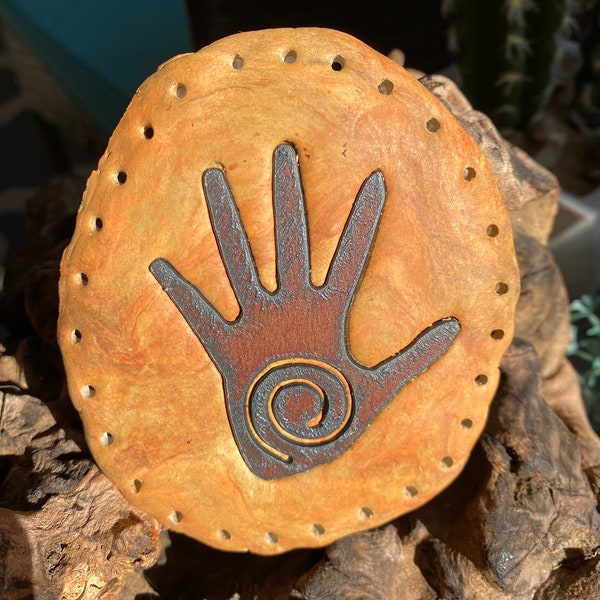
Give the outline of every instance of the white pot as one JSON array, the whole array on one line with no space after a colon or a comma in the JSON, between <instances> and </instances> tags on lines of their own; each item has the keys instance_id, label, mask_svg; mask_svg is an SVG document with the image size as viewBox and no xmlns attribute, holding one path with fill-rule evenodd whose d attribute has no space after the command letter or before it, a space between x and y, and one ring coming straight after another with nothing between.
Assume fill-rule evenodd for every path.
<instances>
[{"instance_id":1,"label":"white pot","mask_svg":"<svg viewBox=\"0 0 600 600\"><path fill-rule=\"evenodd\" d=\"M600 187L586 197L577 197L563 192L559 199L559 209L549 243L549 247L553 254L557 263L563 274L569 295L573 299L588 293L594 293L600 290Z\"/></svg>"}]
</instances>

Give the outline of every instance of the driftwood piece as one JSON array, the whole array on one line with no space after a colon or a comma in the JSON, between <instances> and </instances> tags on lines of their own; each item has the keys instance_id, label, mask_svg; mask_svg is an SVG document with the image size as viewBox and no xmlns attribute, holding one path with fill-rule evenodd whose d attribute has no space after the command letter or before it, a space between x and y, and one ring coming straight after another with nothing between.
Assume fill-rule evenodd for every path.
<instances>
[{"instance_id":1,"label":"driftwood piece","mask_svg":"<svg viewBox=\"0 0 600 600\"><path fill-rule=\"evenodd\" d=\"M548 580L538 589L533 600L595 600L598 596L598 590L600 590L600 558L595 551L592 557L588 558L575 552L570 561L553 572Z\"/></svg>"},{"instance_id":2,"label":"driftwood piece","mask_svg":"<svg viewBox=\"0 0 600 600\"><path fill-rule=\"evenodd\" d=\"M84 450L81 433L76 431L74 437L57 422L48 405L21 389L23 378L13 357L3 356L0 360L0 380L6 382L0 386L3 395L0 410L0 455L4 472L0 491L0 597L7 600L29 597L48 599L60 598L69 599L114 598L126 581L128 574L155 564L159 552L158 533L160 528L157 522L129 505L108 479L103 476ZM69 401L64 398L54 400L54 405ZM56 406L59 414L65 414Z\"/></svg>"},{"instance_id":3,"label":"driftwood piece","mask_svg":"<svg viewBox=\"0 0 600 600\"><path fill-rule=\"evenodd\" d=\"M581 464L588 477L596 495L600 497L600 439L590 424L585 411L580 384L575 370L568 359L563 358L563 362L555 375L542 381L543 396L556 413L563 421L574 435L582 458Z\"/></svg>"},{"instance_id":4,"label":"driftwood piece","mask_svg":"<svg viewBox=\"0 0 600 600\"><path fill-rule=\"evenodd\" d=\"M157 559L157 524L144 514L134 510L95 466L89 464L89 470L74 489L66 493L56 494L46 502L41 510L30 513L16 513L7 509L0 509L0 534L2 540L4 572L2 597L8 600L24 597L19 595L26 591L38 598L54 599L58 597L68 599L115 598L130 573L152 565Z\"/></svg>"},{"instance_id":5,"label":"driftwood piece","mask_svg":"<svg viewBox=\"0 0 600 600\"><path fill-rule=\"evenodd\" d=\"M341 540L330 547L327 553L329 561L315 573L303 587L301 592L295 592L292 597L305 600L315 600L323 598L343 598L347 600L361 600L381 598L388 600L403 600L410 597L420 600L435 600L437 595L427 582L415 559L417 545L428 531L419 523L405 536L401 537L395 524L361 534L353 535ZM411 590L411 596L407 596L407 590Z\"/></svg>"},{"instance_id":6,"label":"driftwood piece","mask_svg":"<svg viewBox=\"0 0 600 600\"><path fill-rule=\"evenodd\" d=\"M529 341L535 348L542 362L542 378L551 377L560 369L570 337L570 325L569 302L562 276L548 249L532 237L517 233L515 237L515 245L521 276L521 293L517 306L515 329L515 335Z\"/></svg>"}]
</instances>

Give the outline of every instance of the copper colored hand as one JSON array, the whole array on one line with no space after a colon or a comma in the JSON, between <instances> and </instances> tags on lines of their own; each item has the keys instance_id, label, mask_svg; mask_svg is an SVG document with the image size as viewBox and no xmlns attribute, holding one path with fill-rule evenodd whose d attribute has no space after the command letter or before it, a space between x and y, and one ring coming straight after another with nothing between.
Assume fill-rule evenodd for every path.
<instances>
[{"instance_id":1,"label":"copper colored hand","mask_svg":"<svg viewBox=\"0 0 600 600\"><path fill-rule=\"evenodd\" d=\"M215 236L231 283L241 309L236 321L225 320L203 295L165 259L156 259L149 267L197 336L222 375L228 415L237 446L249 469L263 479L275 479L295 474L337 458L362 434L381 409L395 397L401 388L427 368L447 350L461 329L455 317L440 319L399 352L370 369L358 363L350 354L346 333L349 310L369 256L386 196L383 174L377 170L364 181L343 231L324 285L316 288L311 282L305 206L295 151L290 144L281 144L274 153L273 200L274 206L278 289L272 294L262 286L237 208L223 171L213 168L204 172L203 184Z\"/></svg>"}]
</instances>

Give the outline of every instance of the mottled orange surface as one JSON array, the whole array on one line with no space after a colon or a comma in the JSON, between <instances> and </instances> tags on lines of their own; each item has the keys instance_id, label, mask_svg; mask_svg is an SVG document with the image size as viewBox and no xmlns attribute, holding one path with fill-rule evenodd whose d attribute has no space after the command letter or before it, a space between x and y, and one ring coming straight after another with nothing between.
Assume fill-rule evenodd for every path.
<instances>
[{"instance_id":1,"label":"mottled orange surface","mask_svg":"<svg viewBox=\"0 0 600 600\"><path fill-rule=\"evenodd\" d=\"M139 88L87 185L74 236L61 264L59 339L67 370L70 394L83 419L89 444L97 463L131 501L171 527L219 548L271 554L302 546L321 546L352 532L381 524L430 500L458 475L483 427L498 380L498 363L511 339L519 281L508 217L484 155L439 101L401 67L350 36L330 30L311 28L271 30L238 34L167 62ZM220 376L201 344L147 268L157 256L170 261L230 320L239 309L229 284L209 220L201 182L203 170L216 165L224 169L240 212L264 286L276 289L272 196L272 152L285 140L296 146L306 199L313 283L322 284L349 212L363 180L377 168L383 172L388 193L377 237L349 317L348 342L355 359L369 367L397 352L434 321L453 315L463 328L447 353L399 393L351 448L334 461L290 477L268 482L254 475L244 463L230 432ZM293 64L283 60L291 49L297 54ZM490 335L495 329L505 332L500 340ZM331 67L336 59L344 66L338 72ZM483 373L486 384L474 381Z\"/></svg>"}]
</instances>

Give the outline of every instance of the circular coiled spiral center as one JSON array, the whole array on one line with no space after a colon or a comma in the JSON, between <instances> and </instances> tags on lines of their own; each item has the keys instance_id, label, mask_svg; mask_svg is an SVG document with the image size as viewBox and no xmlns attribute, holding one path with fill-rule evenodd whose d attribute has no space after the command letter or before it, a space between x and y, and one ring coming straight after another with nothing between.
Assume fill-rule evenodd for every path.
<instances>
[{"instance_id":1,"label":"circular coiled spiral center","mask_svg":"<svg viewBox=\"0 0 600 600\"><path fill-rule=\"evenodd\" d=\"M256 377L249 388L246 400L246 416L250 431L254 439L263 449L285 462L292 462L295 447L318 446L329 443L339 437L347 427L353 412L353 400L351 388L344 375L336 368L321 360L306 358L291 358L270 363Z\"/></svg>"}]
</instances>

